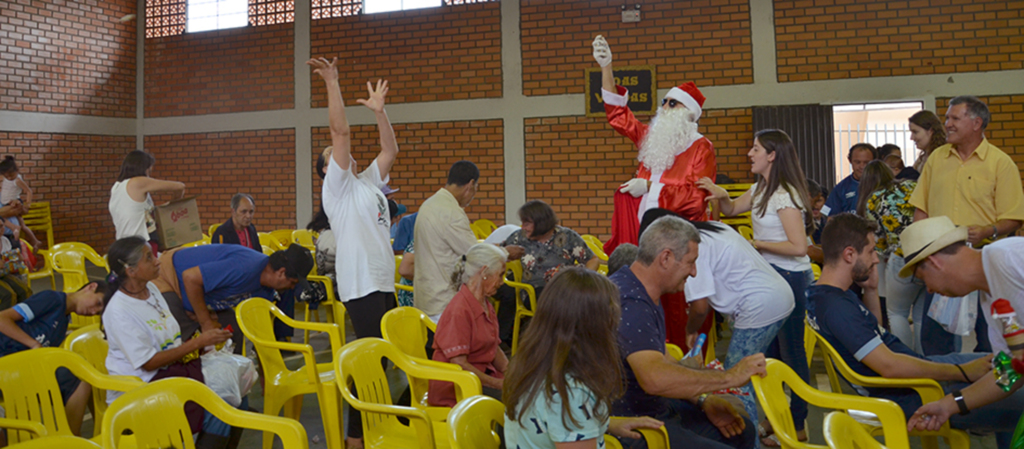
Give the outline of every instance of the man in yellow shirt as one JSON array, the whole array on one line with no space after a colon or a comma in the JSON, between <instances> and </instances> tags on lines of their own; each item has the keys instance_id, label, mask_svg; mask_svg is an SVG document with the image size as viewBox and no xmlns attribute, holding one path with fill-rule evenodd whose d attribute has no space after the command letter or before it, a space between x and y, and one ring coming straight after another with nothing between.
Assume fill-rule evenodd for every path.
<instances>
[{"instance_id":1,"label":"man in yellow shirt","mask_svg":"<svg viewBox=\"0 0 1024 449\"><path fill-rule=\"evenodd\" d=\"M916 207L915 221L934 216L948 216L955 225L968 227L968 243L976 248L987 241L1016 232L1024 222L1024 194L1019 171L1015 163L1007 154L987 141L984 132L990 120L990 113L986 105L975 96L959 96L952 99L946 115L947 144L936 149L925 164L917 185L910 199L910 204ZM932 320L921 313L921 335L922 349L927 356L953 352L953 335L945 332ZM979 317L977 330L979 343L976 351L990 351L984 320ZM931 299L930 294L923 310L929 309Z\"/></svg>"}]
</instances>

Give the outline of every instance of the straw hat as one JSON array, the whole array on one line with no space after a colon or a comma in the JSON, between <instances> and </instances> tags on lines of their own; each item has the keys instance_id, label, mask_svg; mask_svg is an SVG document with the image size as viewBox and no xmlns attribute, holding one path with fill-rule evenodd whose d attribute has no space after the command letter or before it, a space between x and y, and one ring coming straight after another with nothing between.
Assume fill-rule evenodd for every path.
<instances>
[{"instance_id":1,"label":"straw hat","mask_svg":"<svg viewBox=\"0 0 1024 449\"><path fill-rule=\"evenodd\" d=\"M899 272L899 277L908 277L913 274L915 266L929 256L951 244L967 240L968 234L966 227L957 227L947 216L939 216L918 221L907 227L900 235L900 243L902 247L906 264Z\"/></svg>"}]
</instances>

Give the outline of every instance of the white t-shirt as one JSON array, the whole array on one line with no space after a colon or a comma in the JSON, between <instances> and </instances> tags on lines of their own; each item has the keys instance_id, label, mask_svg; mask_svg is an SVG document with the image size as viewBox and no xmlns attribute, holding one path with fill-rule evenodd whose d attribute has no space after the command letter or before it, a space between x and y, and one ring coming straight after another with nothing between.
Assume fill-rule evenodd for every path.
<instances>
[{"instance_id":1,"label":"white t-shirt","mask_svg":"<svg viewBox=\"0 0 1024 449\"><path fill-rule=\"evenodd\" d=\"M159 352L177 347L182 344L180 328L155 284L148 282L147 287L151 296L145 301L133 298L120 291L115 293L103 312L102 319L109 346L106 364L109 374L118 375L137 376L147 383L156 375L157 370L149 371L142 369L143 365ZM107 394L107 404L111 403L123 393L108 389Z\"/></svg>"},{"instance_id":2,"label":"white t-shirt","mask_svg":"<svg viewBox=\"0 0 1024 449\"><path fill-rule=\"evenodd\" d=\"M116 240L132 236L138 236L149 242L150 227L152 220L149 214L155 207L149 194L146 195L146 200L140 203L131 198L127 191L127 185L134 177L126 180L117 182L111 187L111 196L108 206L116 231ZM156 230L154 225L152 230Z\"/></svg>"},{"instance_id":3,"label":"white t-shirt","mask_svg":"<svg viewBox=\"0 0 1024 449\"><path fill-rule=\"evenodd\" d=\"M760 203L760 196L755 194L758 184L756 183L750 188L752 209L751 213L752 225L755 240L767 242L786 242L788 238L778 213L780 209L788 208L801 209L800 198L795 195L791 196L782 185L769 197L764 216L760 216L759 209L756 205ZM806 255L801 257L784 256L767 252L760 253L766 261L784 270L799 272L811 270L810 258Z\"/></svg>"},{"instance_id":4,"label":"white t-shirt","mask_svg":"<svg viewBox=\"0 0 1024 449\"><path fill-rule=\"evenodd\" d=\"M373 292L394 292L395 264L394 253L390 245L390 213L387 200L380 188L386 185L388 179L381 179L376 158L358 177L349 170L342 170L331 156L322 190L323 206L328 218L337 243L335 265L338 299L344 301L361 298Z\"/></svg>"},{"instance_id":5,"label":"white t-shirt","mask_svg":"<svg viewBox=\"0 0 1024 449\"><path fill-rule=\"evenodd\" d=\"M765 261L749 242L731 227L718 223L708 223L722 230L718 232L700 231L701 241L699 245L699 255L696 261L697 275L687 280L683 289L688 302L708 298L710 305L718 312L733 317L737 329L753 329L764 327L788 317L794 308L794 299L792 291L785 279Z\"/></svg>"},{"instance_id":6,"label":"white t-shirt","mask_svg":"<svg viewBox=\"0 0 1024 449\"><path fill-rule=\"evenodd\" d=\"M19 198L23 192L22 191L21 187L19 187L17 181L22 180L21 175L18 175L15 180L10 180L5 177L0 185L0 205L5 205Z\"/></svg>"},{"instance_id":7,"label":"white t-shirt","mask_svg":"<svg viewBox=\"0 0 1024 449\"><path fill-rule=\"evenodd\" d=\"M1008 345L1003 336L1003 324L993 319L991 307L996 300L1003 299L1008 301L1014 310L1017 318L1017 324L1024 326L1024 277L1024 238L1018 237L1009 237L989 244L982 248L982 258L983 268L989 287L990 294L981 293L979 297L982 307L982 311L988 324L990 341L995 354L1001 351L1011 354Z\"/></svg>"}]
</instances>

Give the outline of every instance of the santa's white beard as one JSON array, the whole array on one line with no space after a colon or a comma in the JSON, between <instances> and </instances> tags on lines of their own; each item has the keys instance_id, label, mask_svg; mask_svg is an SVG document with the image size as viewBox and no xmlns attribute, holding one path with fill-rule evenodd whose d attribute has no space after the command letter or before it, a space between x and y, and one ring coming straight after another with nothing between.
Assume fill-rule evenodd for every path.
<instances>
[{"instance_id":1,"label":"santa's white beard","mask_svg":"<svg viewBox=\"0 0 1024 449\"><path fill-rule=\"evenodd\" d=\"M638 160L645 165L653 172L665 171L672 166L676 155L686 150L697 134L697 124L694 120L694 113L685 108L666 109L659 109L656 115L651 122L646 135L640 146Z\"/></svg>"}]
</instances>

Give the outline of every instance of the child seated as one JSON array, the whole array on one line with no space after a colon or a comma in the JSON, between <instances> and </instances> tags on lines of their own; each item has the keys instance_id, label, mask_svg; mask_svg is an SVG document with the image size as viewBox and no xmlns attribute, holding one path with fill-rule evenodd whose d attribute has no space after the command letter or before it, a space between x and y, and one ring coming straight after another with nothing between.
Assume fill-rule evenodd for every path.
<instances>
[{"instance_id":1,"label":"child seated","mask_svg":"<svg viewBox=\"0 0 1024 449\"><path fill-rule=\"evenodd\" d=\"M41 243L26 225L21 217L27 212L32 201L32 190L19 174L19 170L13 156L8 155L0 163L0 174L4 178L0 184L0 207L17 202L21 209L18 215L7 219L4 224L4 235L13 236L12 242L16 247L22 233L33 248L38 248ZM25 201L21 202L20 198L23 191L26 195Z\"/></svg>"}]
</instances>

